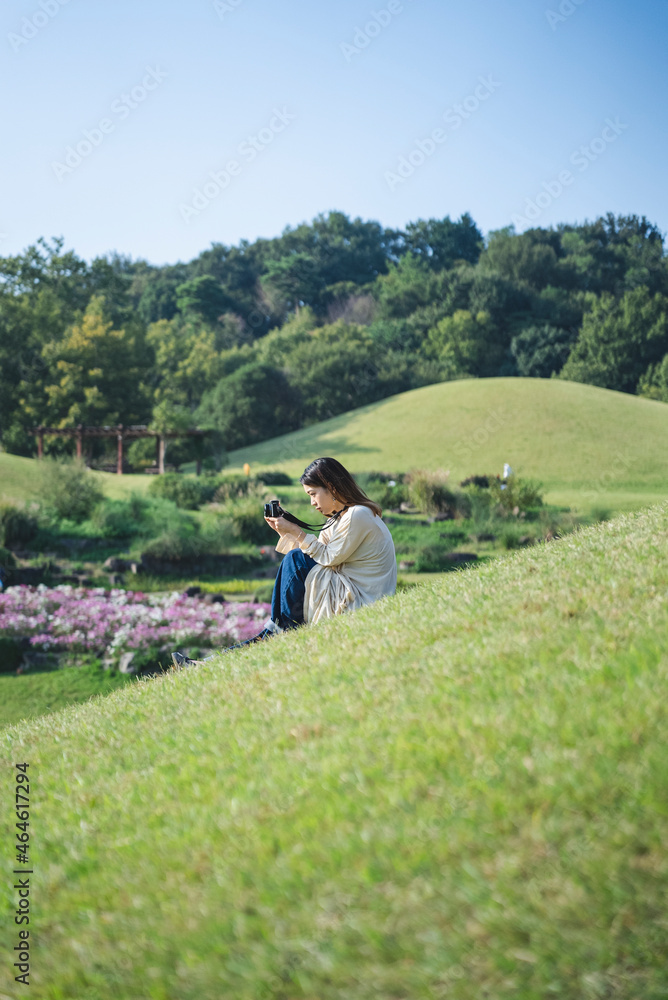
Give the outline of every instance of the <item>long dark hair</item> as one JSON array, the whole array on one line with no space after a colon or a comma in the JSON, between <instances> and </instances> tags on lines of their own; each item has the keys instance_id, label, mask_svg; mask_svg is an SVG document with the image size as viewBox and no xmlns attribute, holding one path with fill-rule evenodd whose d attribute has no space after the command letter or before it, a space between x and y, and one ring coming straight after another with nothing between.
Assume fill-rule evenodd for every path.
<instances>
[{"instance_id":1,"label":"long dark hair","mask_svg":"<svg viewBox=\"0 0 668 1000\"><path fill-rule=\"evenodd\" d=\"M343 465L335 459L330 457L323 457L315 460L306 468L299 481L305 486L324 487L331 493L335 500L348 506L363 505L371 509L375 516L381 516L382 512L380 505L369 499L357 484L353 477Z\"/></svg>"}]
</instances>

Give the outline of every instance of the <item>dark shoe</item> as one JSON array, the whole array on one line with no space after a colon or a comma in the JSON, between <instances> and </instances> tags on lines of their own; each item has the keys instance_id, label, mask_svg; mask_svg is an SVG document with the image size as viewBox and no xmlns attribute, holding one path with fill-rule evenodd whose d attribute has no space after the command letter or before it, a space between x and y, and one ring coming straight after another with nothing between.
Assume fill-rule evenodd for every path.
<instances>
[{"instance_id":1,"label":"dark shoe","mask_svg":"<svg viewBox=\"0 0 668 1000\"><path fill-rule=\"evenodd\" d=\"M187 658L182 652L172 652L171 656L173 663L173 667L179 669L188 666L197 665L198 661Z\"/></svg>"},{"instance_id":2,"label":"dark shoe","mask_svg":"<svg viewBox=\"0 0 668 1000\"><path fill-rule=\"evenodd\" d=\"M179 669L185 667L195 666L214 658L216 654L207 657L203 660L199 661L190 659L180 652L172 652L171 656L174 668ZM259 634L248 639L242 642L223 649L220 652L224 653L247 645L266 640L277 633L274 629L265 628Z\"/></svg>"}]
</instances>

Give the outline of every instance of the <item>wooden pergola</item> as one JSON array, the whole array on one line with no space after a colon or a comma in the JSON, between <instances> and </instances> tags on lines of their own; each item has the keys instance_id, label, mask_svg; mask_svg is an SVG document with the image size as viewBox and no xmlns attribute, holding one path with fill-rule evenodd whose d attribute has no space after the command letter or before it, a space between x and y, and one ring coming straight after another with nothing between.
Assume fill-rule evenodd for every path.
<instances>
[{"instance_id":1,"label":"wooden pergola","mask_svg":"<svg viewBox=\"0 0 668 1000\"><path fill-rule=\"evenodd\" d=\"M43 458L45 436L73 437L76 441L76 455L79 460L83 458L83 438L88 437L115 437L117 441L117 475L123 475L124 445L125 439L135 439L152 437L156 438L156 464L160 475L165 473L165 460L166 440L187 437L206 437L211 431L194 429L186 431L162 432L151 430L145 425L135 425L125 426L120 424L116 426L92 427L81 425L69 428L56 428L41 426L31 429L37 438L38 460ZM201 461L197 460L197 475L201 473Z\"/></svg>"}]
</instances>

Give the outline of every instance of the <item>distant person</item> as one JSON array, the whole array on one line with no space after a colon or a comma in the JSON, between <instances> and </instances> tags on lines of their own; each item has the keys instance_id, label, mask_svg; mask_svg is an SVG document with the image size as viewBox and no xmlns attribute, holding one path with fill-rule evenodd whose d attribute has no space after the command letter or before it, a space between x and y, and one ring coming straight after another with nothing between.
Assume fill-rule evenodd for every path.
<instances>
[{"instance_id":1,"label":"distant person","mask_svg":"<svg viewBox=\"0 0 668 1000\"><path fill-rule=\"evenodd\" d=\"M305 469L300 481L313 506L331 522L322 531L319 538L283 517L264 519L280 535L276 550L284 555L273 589L271 617L258 635L229 648L233 649L269 638L275 634L351 611L395 593L397 578L396 554L391 534L381 517L382 508L366 496L349 472L335 458L318 458ZM195 662L176 652L171 655L176 666L190 665Z\"/></svg>"}]
</instances>

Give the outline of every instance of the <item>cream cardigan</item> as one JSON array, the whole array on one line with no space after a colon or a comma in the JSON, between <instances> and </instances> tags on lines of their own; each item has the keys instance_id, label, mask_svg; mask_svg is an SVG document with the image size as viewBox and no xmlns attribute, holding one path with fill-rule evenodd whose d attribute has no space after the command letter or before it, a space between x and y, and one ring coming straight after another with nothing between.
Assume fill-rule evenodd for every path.
<instances>
[{"instance_id":1,"label":"cream cardigan","mask_svg":"<svg viewBox=\"0 0 668 1000\"><path fill-rule=\"evenodd\" d=\"M355 609L396 592L397 566L394 544L389 530L381 518L365 505L354 505L345 510L332 526L323 530L319 538L310 533L299 543L290 536L281 536L275 550L283 555L298 547L317 561L306 577L304 608L304 621L310 623Z\"/></svg>"}]
</instances>

